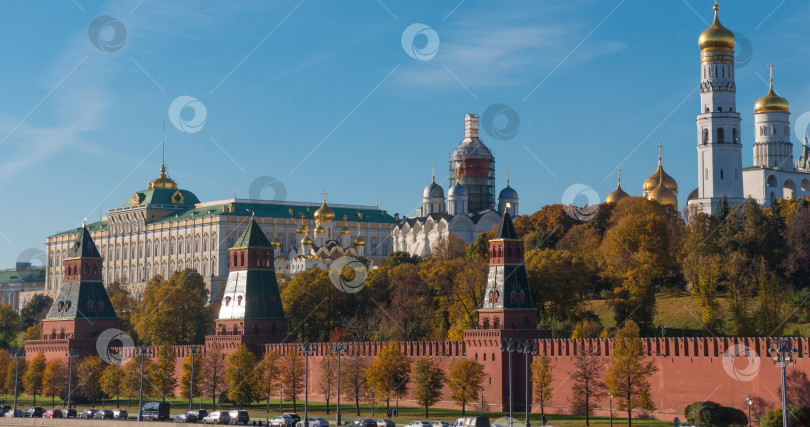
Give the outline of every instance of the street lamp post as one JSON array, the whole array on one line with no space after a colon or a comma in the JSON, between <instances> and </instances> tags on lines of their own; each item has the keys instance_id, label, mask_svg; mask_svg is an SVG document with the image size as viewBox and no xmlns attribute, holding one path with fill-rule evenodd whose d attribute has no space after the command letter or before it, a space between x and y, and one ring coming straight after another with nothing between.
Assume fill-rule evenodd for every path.
<instances>
[{"instance_id":1,"label":"street lamp post","mask_svg":"<svg viewBox=\"0 0 810 427\"><path fill-rule=\"evenodd\" d=\"M71 409L71 403L72 381L72 360L79 357L78 352L74 349L68 349L65 355L68 359L69 364L68 383L67 405L67 409Z\"/></svg>"},{"instance_id":2,"label":"street lamp post","mask_svg":"<svg viewBox=\"0 0 810 427\"><path fill-rule=\"evenodd\" d=\"M337 398L336 421L336 425L339 426L341 425L340 400L340 384L341 362L341 355L345 353L346 349L345 344L340 343L333 345L332 351L337 354L337 373L338 371L337 380Z\"/></svg>"},{"instance_id":3,"label":"street lamp post","mask_svg":"<svg viewBox=\"0 0 810 427\"><path fill-rule=\"evenodd\" d=\"M193 404L194 382L194 366L195 356L201 353L198 347L193 347L190 351L191 356L192 360L191 367L191 376L190 380L189 399L189 411L193 410Z\"/></svg>"},{"instance_id":4,"label":"street lamp post","mask_svg":"<svg viewBox=\"0 0 810 427\"><path fill-rule=\"evenodd\" d=\"M14 398L14 415L16 416L17 407L18 391L18 386L19 380L18 376L19 370L19 358L25 358L25 350L20 350L11 352L10 356L16 359L15 362L15 375Z\"/></svg>"},{"instance_id":5,"label":"street lamp post","mask_svg":"<svg viewBox=\"0 0 810 427\"><path fill-rule=\"evenodd\" d=\"M373 386L371 392L372 397L371 401L372 407L371 415L373 418L375 411L375 389Z\"/></svg>"},{"instance_id":6,"label":"street lamp post","mask_svg":"<svg viewBox=\"0 0 810 427\"><path fill-rule=\"evenodd\" d=\"M792 346L794 345L792 339L783 337L776 338L776 347L769 348L768 352L773 355L773 361L781 370L781 383L783 427L788 427L788 415L786 391L786 369L788 365L793 366L793 355L798 351Z\"/></svg>"},{"instance_id":7,"label":"street lamp post","mask_svg":"<svg viewBox=\"0 0 810 427\"><path fill-rule=\"evenodd\" d=\"M752 400L750 396L750 395L746 398L746 402L748 409L748 426L751 427L751 410Z\"/></svg>"},{"instance_id":8,"label":"street lamp post","mask_svg":"<svg viewBox=\"0 0 810 427\"><path fill-rule=\"evenodd\" d=\"M280 384L280 395L279 408L279 412L282 413L283 413L282 405L283 403L283 384Z\"/></svg>"},{"instance_id":9,"label":"street lamp post","mask_svg":"<svg viewBox=\"0 0 810 427\"><path fill-rule=\"evenodd\" d=\"M500 347L500 351L504 351L508 352L508 364L509 386L509 427L513 427L513 404L512 371L512 353L515 351L517 342L512 340L510 337L506 339L502 340L502 343ZM506 346L503 346L505 342Z\"/></svg>"},{"instance_id":10,"label":"street lamp post","mask_svg":"<svg viewBox=\"0 0 810 427\"><path fill-rule=\"evenodd\" d=\"M609 393L609 397L610 413L610 426L613 427L613 421L612 406L612 402L613 398L612 394Z\"/></svg>"},{"instance_id":11,"label":"street lamp post","mask_svg":"<svg viewBox=\"0 0 810 427\"><path fill-rule=\"evenodd\" d=\"M299 351L303 352L305 356L305 414L303 427L309 427L308 420L308 358L309 354L312 350L309 343L305 343L299 347Z\"/></svg>"},{"instance_id":12,"label":"street lamp post","mask_svg":"<svg viewBox=\"0 0 810 427\"><path fill-rule=\"evenodd\" d=\"M525 364L525 404L524 408L525 416L525 426L530 427L530 421L529 417L530 413L529 401L529 381L530 377L529 372L529 357L534 355L537 351L536 344L530 340L524 340L519 342L519 346L517 351L524 354Z\"/></svg>"},{"instance_id":13,"label":"street lamp post","mask_svg":"<svg viewBox=\"0 0 810 427\"><path fill-rule=\"evenodd\" d=\"M481 416L484 416L484 394L485 390L483 386L480 387L481 401Z\"/></svg>"},{"instance_id":14,"label":"street lamp post","mask_svg":"<svg viewBox=\"0 0 810 427\"><path fill-rule=\"evenodd\" d=\"M135 354L139 355L141 359L141 373L139 395L139 407L138 420L139 422L143 421L143 391L144 377L145 359L146 355L151 354L151 352L146 346L142 346L135 349Z\"/></svg>"}]
</instances>

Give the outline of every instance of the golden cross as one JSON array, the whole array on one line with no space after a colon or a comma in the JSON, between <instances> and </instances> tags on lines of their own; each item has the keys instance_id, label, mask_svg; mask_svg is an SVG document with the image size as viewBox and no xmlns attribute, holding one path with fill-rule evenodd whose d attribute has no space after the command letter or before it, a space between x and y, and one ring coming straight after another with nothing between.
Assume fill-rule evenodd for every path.
<instances>
[{"instance_id":1,"label":"golden cross","mask_svg":"<svg viewBox=\"0 0 810 427\"><path fill-rule=\"evenodd\" d=\"M621 174L621 167L618 167L617 170L618 175L618 179L620 180Z\"/></svg>"},{"instance_id":2,"label":"golden cross","mask_svg":"<svg viewBox=\"0 0 810 427\"><path fill-rule=\"evenodd\" d=\"M661 156L661 149L663 146L663 144L659 141L657 145L658 149L659 159Z\"/></svg>"},{"instance_id":3,"label":"golden cross","mask_svg":"<svg viewBox=\"0 0 810 427\"><path fill-rule=\"evenodd\" d=\"M772 82L773 74L773 70L774 66L771 61L768 65L770 70L769 69L770 77L770 78Z\"/></svg>"},{"instance_id":4,"label":"golden cross","mask_svg":"<svg viewBox=\"0 0 810 427\"><path fill-rule=\"evenodd\" d=\"M435 165L431 165L432 171L432 177L435 182Z\"/></svg>"},{"instance_id":5,"label":"golden cross","mask_svg":"<svg viewBox=\"0 0 810 427\"><path fill-rule=\"evenodd\" d=\"M511 170L509 169L507 169L507 186L511 185L510 184L510 174Z\"/></svg>"},{"instance_id":6,"label":"golden cross","mask_svg":"<svg viewBox=\"0 0 810 427\"><path fill-rule=\"evenodd\" d=\"M324 203L326 198L326 197L328 193L327 194L326 189L324 189L323 194L322 192Z\"/></svg>"}]
</instances>

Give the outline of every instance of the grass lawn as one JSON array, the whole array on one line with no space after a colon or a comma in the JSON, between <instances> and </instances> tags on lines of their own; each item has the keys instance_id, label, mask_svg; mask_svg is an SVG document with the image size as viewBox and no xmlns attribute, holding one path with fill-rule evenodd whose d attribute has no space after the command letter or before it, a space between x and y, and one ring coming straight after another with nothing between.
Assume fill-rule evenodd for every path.
<instances>
[{"instance_id":1,"label":"grass lawn","mask_svg":"<svg viewBox=\"0 0 810 427\"><path fill-rule=\"evenodd\" d=\"M430 417L424 417L424 408L399 406L399 416L394 419L399 424L406 424L414 420L443 420L452 423L461 416L461 410L435 408L430 410ZM547 414L548 425L580 426L585 424L584 416ZM333 423L335 422L335 403L330 401L330 414L326 415L326 405L322 402L310 402L309 411L311 416L323 417ZM248 410L252 419L262 419L267 416L265 401L242 409ZM172 416L184 412L188 407L188 400L176 398L166 399L171 405ZM354 420L357 416L355 405L341 402L341 413L344 422ZM125 398L121 398L121 407L127 409L130 417L137 417L137 397L128 402ZM671 425L670 421L646 420L633 419L633 425ZM33 398L29 396L19 396L17 405L20 410L33 405ZM96 403L96 408L114 409L117 405L115 399L106 399ZM591 426L609 426L609 417L591 417ZM386 408L384 402L374 406L374 418L385 418ZM270 418L281 413L278 399L270 399ZM37 396L37 405L47 409L52 407L50 397ZM372 417L372 405L360 404L360 412L362 417ZM524 413L515 413L515 427L523 427ZM293 412L293 401L284 401L281 408L285 412ZM212 408L211 399L203 399L202 407L210 412ZM540 426L540 414L531 414L532 425ZM492 421L505 416L505 413L486 413ZM0 395L0 399L5 399L8 405L13 405L13 395ZM304 409L303 401L298 401L296 411L303 417ZM627 424L626 419L614 418L614 425ZM75 405L79 411L91 407L89 403ZM217 409L239 409L231 405L217 405ZM479 415L479 412L468 411L467 416ZM199 397L194 403L195 408L200 408ZM55 407L63 407L57 398ZM144 402L152 401L157 399L144 398Z\"/></svg>"}]
</instances>

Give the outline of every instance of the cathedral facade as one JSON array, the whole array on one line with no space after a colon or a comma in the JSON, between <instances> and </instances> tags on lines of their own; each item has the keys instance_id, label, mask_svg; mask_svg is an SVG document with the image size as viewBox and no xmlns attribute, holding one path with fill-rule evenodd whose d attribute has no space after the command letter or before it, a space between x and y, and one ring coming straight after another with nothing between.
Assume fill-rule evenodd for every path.
<instances>
[{"instance_id":1,"label":"cathedral facade","mask_svg":"<svg viewBox=\"0 0 810 427\"><path fill-rule=\"evenodd\" d=\"M488 147L480 140L478 118L477 114L466 114L465 119L464 138L450 155L450 186L446 198L444 188L435 181L435 171L430 184L423 191L421 206L414 217L404 218L392 230L393 250L407 252L412 255L427 256L431 254L440 240L448 238L451 234L459 237L469 244L474 242L478 235L491 230L501 222L501 213L508 210L512 216L518 216L519 196L507 179L507 186L499 193L497 211L495 204L494 157Z\"/></svg>"}]
</instances>

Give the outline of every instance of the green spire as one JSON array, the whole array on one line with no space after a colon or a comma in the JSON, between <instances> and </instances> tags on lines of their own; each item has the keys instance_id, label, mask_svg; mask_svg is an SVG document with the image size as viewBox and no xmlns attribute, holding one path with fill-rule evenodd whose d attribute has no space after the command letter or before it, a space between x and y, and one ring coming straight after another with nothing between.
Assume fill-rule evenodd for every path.
<instances>
[{"instance_id":1,"label":"green spire","mask_svg":"<svg viewBox=\"0 0 810 427\"><path fill-rule=\"evenodd\" d=\"M252 215L247 227L236 242L232 249L239 248L272 248L271 244L261 230L260 226L254 220Z\"/></svg>"}]
</instances>

